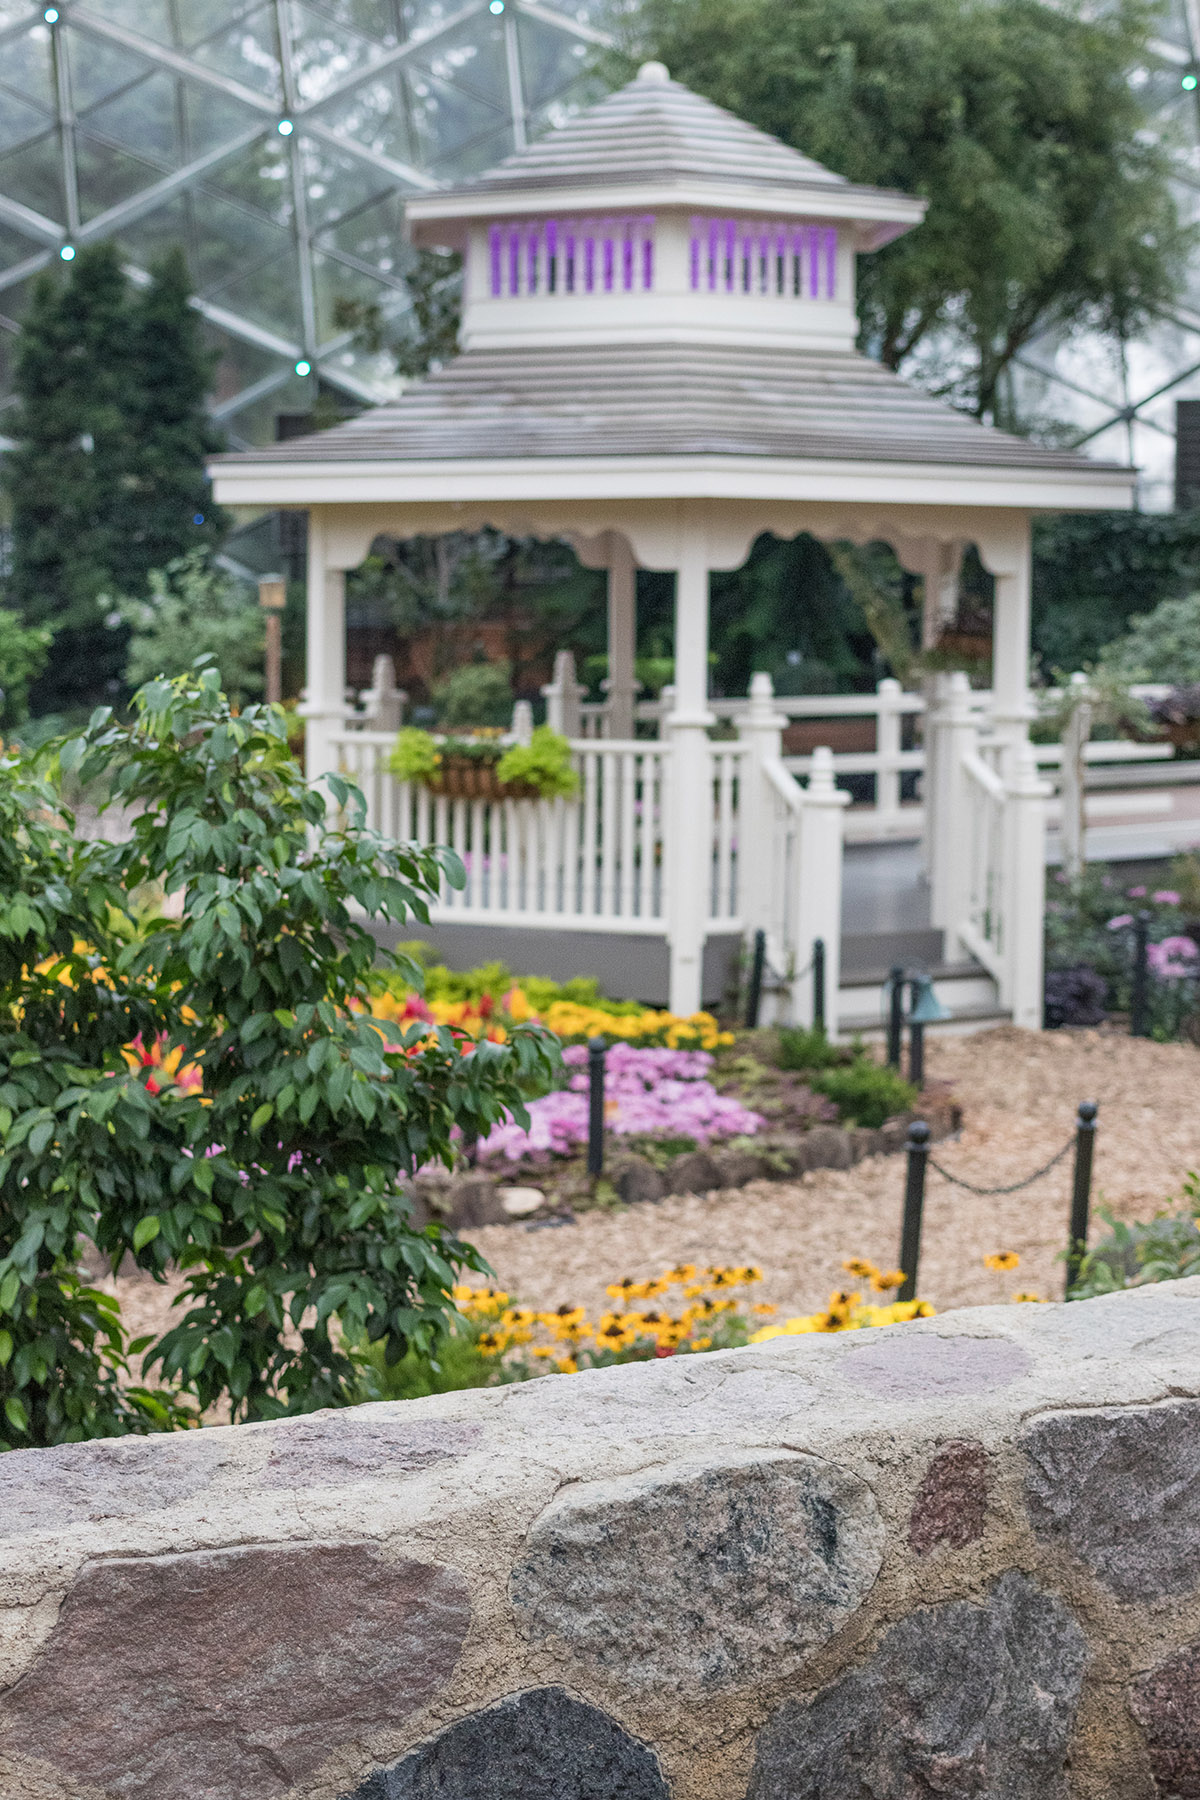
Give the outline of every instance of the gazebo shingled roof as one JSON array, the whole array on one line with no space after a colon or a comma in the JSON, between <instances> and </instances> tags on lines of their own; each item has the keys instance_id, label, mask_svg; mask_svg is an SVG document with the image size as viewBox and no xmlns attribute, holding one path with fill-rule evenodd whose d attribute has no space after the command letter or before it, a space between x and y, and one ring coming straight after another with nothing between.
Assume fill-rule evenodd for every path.
<instances>
[{"instance_id":1,"label":"gazebo shingled roof","mask_svg":"<svg viewBox=\"0 0 1200 1800\"><path fill-rule=\"evenodd\" d=\"M631 82L477 178L456 185L456 194L592 185L598 176L607 184L654 181L677 175L758 185L849 187L846 179L672 79Z\"/></svg>"},{"instance_id":2,"label":"gazebo shingled roof","mask_svg":"<svg viewBox=\"0 0 1200 1800\"><path fill-rule=\"evenodd\" d=\"M1106 466L1075 452L1043 448L979 422L859 354L720 344L663 344L648 353L635 344L470 350L412 387L395 403L375 408L339 426L252 452L255 463L322 463L659 455L811 458L1093 471Z\"/></svg>"}]
</instances>

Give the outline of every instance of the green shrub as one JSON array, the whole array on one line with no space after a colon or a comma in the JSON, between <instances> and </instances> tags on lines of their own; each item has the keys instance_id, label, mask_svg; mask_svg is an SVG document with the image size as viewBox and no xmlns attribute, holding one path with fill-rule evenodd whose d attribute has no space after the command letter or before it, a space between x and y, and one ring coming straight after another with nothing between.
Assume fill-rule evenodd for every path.
<instances>
[{"instance_id":1,"label":"green shrub","mask_svg":"<svg viewBox=\"0 0 1200 1800\"><path fill-rule=\"evenodd\" d=\"M1183 1190L1184 1208L1162 1212L1149 1221L1128 1223L1117 1220L1108 1208L1098 1209L1109 1231L1086 1255L1070 1292L1071 1300L1088 1298L1128 1288L1200 1275L1200 1232L1195 1215L1200 1211L1200 1176L1194 1171L1187 1176Z\"/></svg>"},{"instance_id":2,"label":"green shrub","mask_svg":"<svg viewBox=\"0 0 1200 1800\"><path fill-rule=\"evenodd\" d=\"M432 1353L410 1349L395 1363L388 1365L384 1345L361 1342L353 1352L360 1371L361 1386L358 1398L364 1401L392 1401L413 1399L495 1384L497 1377L496 1361L485 1358L478 1348L478 1330L458 1318Z\"/></svg>"},{"instance_id":3,"label":"green shrub","mask_svg":"<svg viewBox=\"0 0 1200 1800\"><path fill-rule=\"evenodd\" d=\"M826 1069L813 1074L811 1087L834 1102L843 1121L874 1129L883 1125L887 1119L911 1109L917 1099L917 1089L889 1068L860 1058L847 1067Z\"/></svg>"},{"instance_id":4,"label":"green shrub","mask_svg":"<svg viewBox=\"0 0 1200 1800\"><path fill-rule=\"evenodd\" d=\"M850 1054L845 1048L831 1044L823 1028L781 1027L778 1031L778 1063L780 1068L789 1071L806 1071L836 1067L847 1064Z\"/></svg>"},{"instance_id":5,"label":"green shrub","mask_svg":"<svg viewBox=\"0 0 1200 1800\"><path fill-rule=\"evenodd\" d=\"M579 790L579 777L573 765L568 739L544 725L534 729L529 745L517 744L508 749L498 764L497 775L501 782L526 782L533 785L542 798L573 797Z\"/></svg>"},{"instance_id":6,"label":"green shrub","mask_svg":"<svg viewBox=\"0 0 1200 1800\"><path fill-rule=\"evenodd\" d=\"M513 699L510 663L505 661L494 663L482 662L469 664L455 670L432 688L432 699L437 709L439 723L448 727L502 727L508 725L512 715Z\"/></svg>"},{"instance_id":7,"label":"green shrub","mask_svg":"<svg viewBox=\"0 0 1200 1800\"><path fill-rule=\"evenodd\" d=\"M455 1126L469 1142L509 1111L523 1118L522 1086L556 1065L547 1035L528 1027L464 1053L447 1029L394 1048L366 1015L378 952L369 921L428 921L428 902L443 874L461 886L462 868L450 852L396 844L365 828L358 790L331 776L338 825L288 752L283 713L255 706L234 717L212 670L142 688L127 724L103 710L57 754L61 772L104 788L135 818L125 843L77 840L47 749L36 760L0 759L0 1449L153 1429L176 1422L181 1401L254 1419L349 1402L361 1379L348 1346L365 1338L395 1363L410 1349L433 1353L453 1314L450 1290L458 1267L483 1267L474 1251L440 1228L414 1230L404 1186L418 1164L456 1157ZM174 1323L158 1342L128 1346L113 1301L79 1284L78 1239L90 1239L115 1268L127 1254L156 1281L185 1272ZM126 1354L145 1349L167 1385L156 1393L128 1388ZM141 919L136 897L151 886L178 898L178 917Z\"/></svg>"},{"instance_id":8,"label":"green shrub","mask_svg":"<svg viewBox=\"0 0 1200 1800\"><path fill-rule=\"evenodd\" d=\"M408 727L399 732L388 760L388 766L392 774L402 781L424 780L433 774L438 764L438 751L434 740L430 734L418 728Z\"/></svg>"}]
</instances>

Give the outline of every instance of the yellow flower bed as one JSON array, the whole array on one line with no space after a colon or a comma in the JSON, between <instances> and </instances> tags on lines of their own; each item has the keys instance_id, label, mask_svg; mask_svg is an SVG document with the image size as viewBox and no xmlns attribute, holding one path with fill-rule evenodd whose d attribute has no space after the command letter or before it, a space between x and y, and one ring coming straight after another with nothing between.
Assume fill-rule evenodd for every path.
<instances>
[{"instance_id":1,"label":"yellow flower bed","mask_svg":"<svg viewBox=\"0 0 1200 1800\"><path fill-rule=\"evenodd\" d=\"M754 1266L697 1268L685 1263L650 1279L624 1278L607 1286L606 1293L614 1305L593 1322L584 1308L567 1302L551 1312L522 1307L507 1292L464 1285L453 1288L454 1303L475 1334L476 1347L488 1360L509 1357L511 1374L536 1373L523 1359L563 1373L575 1373L580 1367L656 1358L767 1341L781 1336L836 1332L888 1325L935 1314L925 1301L864 1303L860 1292L835 1292L826 1311L750 1329L743 1296L730 1293L761 1282L763 1272ZM845 1266L870 1278L877 1291L885 1292L903 1282L901 1271L882 1272L856 1258ZM771 1303L755 1303L747 1312L768 1318L777 1310Z\"/></svg>"}]
</instances>

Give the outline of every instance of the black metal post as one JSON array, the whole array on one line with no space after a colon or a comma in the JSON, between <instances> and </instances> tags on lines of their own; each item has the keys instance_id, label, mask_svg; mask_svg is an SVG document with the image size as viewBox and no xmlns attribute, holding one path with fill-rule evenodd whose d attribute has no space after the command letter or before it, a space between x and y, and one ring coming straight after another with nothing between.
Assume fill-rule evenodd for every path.
<instances>
[{"instance_id":1,"label":"black metal post","mask_svg":"<svg viewBox=\"0 0 1200 1800\"><path fill-rule=\"evenodd\" d=\"M813 941L812 958L812 987L813 1003L812 1010L813 1028L823 1033L825 1029L826 1019L826 951L824 939L818 937Z\"/></svg>"},{"instance_id":2,"label":"black metal post","mask_svg":"<svg viewBox=\"0 0 1200 1800\"><path fill-rule=\"evenodd\" d=\"M909 1062L908 1079L920 1092L924 1085L924 1024L920 1021L910 1019L909 1030Z\"/></svg>"},{"instance_id":3,"label":"black metal post","mask_svg":"<svg viewBox=\"0 0 1200 1800\"><path fill-rule=\"evenodd\" d=\"M890 1004L887 1059L889 1065L898 1071L900 1069L903 1026L903 992L906 974L902 966L892 966L888 979L890 986Z\"/></svg>"},{"instance_id":4,"label":"black metal post","mask_svg":"<svg viewBox=\"0 0 1200 1800\"><path fill-rule=\"evenodd\" d=\"M751 968L747 993L745 1016L745 1025L747 1029L757 1029L765 963L766 935L764 930L759 929L755 932Z\"/></svg>"},{"instance_id":5,"label":"black metal post","mask_svg":"<svg viewBox=\"0 0 1200 1800\"><path fill-rule=\"evenodd\" d=\"M906 1183L900 1254L900 1267L904 1272L904 1279L896 1297L901 1301L913 1300L916 1294L927 1161L929 1156L931 1135L930 1126L919 1118L910 1125L906 1144L907 1158Z\"/></svg>"},{"instance_id":6,"label":"black metal post","mask_svg":"<svg viewBox=\"0 0 1200 1800\"><path fill-rule=\"evenodd\" d=\"M1135 917L1133 930L1134 954L1132 980L1130 1032L1133 1037L1150 1037L1149 1015L1149 977L1147 957L1149 914L1141 910Z\"/></svg>"},{"instance_id":7,"label":"black metal post","mask_svg":"<svg viewBox=\"0 0 1200 1800\"><path fill-rule=\"evenodd\" d=\"M603 1172L604 1144L605 1071L606 1040L600 1037L589 1039L588 1048L589 1101L589 1121L587 1167L589 1176L598 1176Z\"/></svg>"},{"instance_id":8,"label":"black metal post","mask_svg":"<svg viewBox=\"0 0 1200 1800\"><path fill-rule=\"evenodd\" d=\"M1066 1265L1065 1298L1070 1299L1072 1285L1077 1281L1086 1250L1089 1222L1091 1185L1098 1105L1090 1100L1078 1105L1072 1202Z\"/></svg>"}]
</instances>

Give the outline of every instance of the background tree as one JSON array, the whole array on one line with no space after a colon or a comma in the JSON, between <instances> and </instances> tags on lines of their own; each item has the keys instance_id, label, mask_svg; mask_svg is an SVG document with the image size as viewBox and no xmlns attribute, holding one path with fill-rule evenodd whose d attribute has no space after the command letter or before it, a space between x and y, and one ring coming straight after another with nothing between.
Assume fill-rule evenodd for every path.
<instances>
[{"instance_id":1,"label":"background tree","mask_svg":"<svg viewBox=\"0 0 1200 1800\"><path fill-rule=\"evenodd\" d=\"M1044 672L1077 670L1095 661L1104 647L1126 630L1132 616L1150 612L1160 601L1185 595L1200 585L1200 511L1177 513L1104 513L1066 516L1038 521L1034 525L1032 611L1033 647Z\"/></svg>"},{"instance_id":2,"label":"background tree","mask_svg":"<svg viewBox=\"0 0 1200 1800\"><path fill-rule=\"evenodd\" d=\"M3 471L12 511L12 561L5 598L27 624L55 628L54 668L34 696L43 708L83 704L102 693L107 681L119 679L124 647L105 629L98 599L112 585L121 561L121 533L131 455L130 423L127 408L132 362L132 335L127 286L114 245L104 244L82 250L65 278L47 273L37 279L16 347L15 383L18 400L9 429L17 445L5 458Z\"/></svg>"},{"instance_id":3,"label":"background tree","mask_svg":"<svg viewBox=\"0 0 1200 1800\"><path fill-rule=\"evenodd\" d=\"M151 573L199 549L215 549L229 529L230 516L213 502L205 467L207 457L223 448L223 435L215 429L206 409L217 358L203 343L201 320L190 304L191 290L184 253L177 246L151 267L149 284L133 299L130 380L126 404L132 441L119 574L123 593L142 593Z\"/></svg>"},{"instance_id":4,"label":"background tree","mask_svg":"<svg viewBox=\"0 0 1200 1800\"><path fill-rule=\"evenodd\" d=\"M859 264L861 345L893 368L906 367L979 416L1007 415L1002 378L1019 351L1040 333L1086 328L1125 338L1177 293L1186 241L1171 197L1167 148L1148 130L1149 113L1130 77L1147 61L1155 13L1137 0L1093 10L1032 0L645 0L623 17L630 56L662 58L676 78L855 181L903 190L930 199L924 224Z\"/></svg>"},{"instance_id":5,"label":"background tree","mask_svg":"<svg viewBox=\"0 0 1200 1800\"><path fill-rule=\"evenodd\" d=\"M143 592L149 571L215 540L227 521L210 510L203 458L218 443L203 419L203 400L212 367L189 306L182 258L168 256L141 295L132 295L115 246L108 243L82 249L68 270L38 278L16 345L15 384L18 401L10 429L17 446L5 459L3 476L12 507L12 565L4 597L28 625L54 628L54 654L32 697L37 711L88 706L120 687L125 651L124 633L106 628L103 595Z\"/></svg>"},{"instance_id":6,"label":"background tree","mask_svg":"<svg viewBox=\"0 0 1200 1800\"><path fill-rule=\"evenodd\" d=\"M24 626L18 614L0 607L0 726L8 728L22 724L28 718L30 686L45 666L54 634L46 627Z\"/></svg>"},{"instance_id":7,"label":"background tree","mask_svg":"<svg viewBox=\"0 0 1200 1800\"><path fill-rule=\"evenodd\" d=\"M161 570L149 571L149 594L144 598L119 598L112 608L129 631L124 677L133 688L158 676L175 677L190 671L202 656L209 656L224 691L238 707L263 693L265 622L253 588L210 561L207 550L198 547Z\"/></svg>"}]
</instances>

